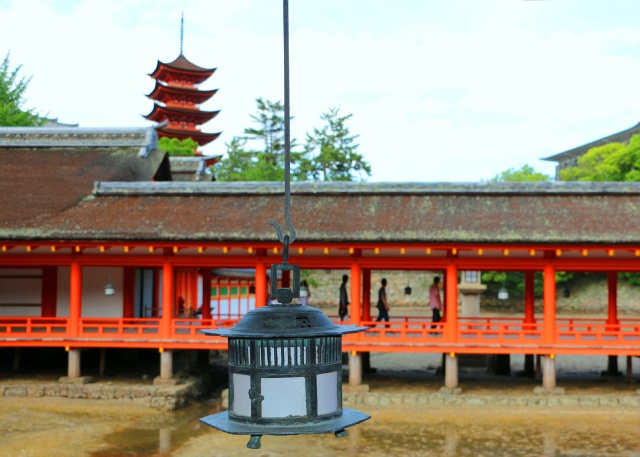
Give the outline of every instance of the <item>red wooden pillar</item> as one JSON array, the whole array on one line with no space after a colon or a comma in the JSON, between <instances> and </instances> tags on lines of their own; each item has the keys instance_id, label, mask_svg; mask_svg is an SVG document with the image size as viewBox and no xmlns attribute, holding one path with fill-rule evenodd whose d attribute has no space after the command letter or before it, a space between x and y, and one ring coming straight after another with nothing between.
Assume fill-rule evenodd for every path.
<instances>
[{"instance_id":1,"label":"red wooden pillar","mask_svg":"<svg viewBox=\"0 0 640 457\"><path fill-rule=\"evenodd\" d=\"M201 307L202 319L212 319L211 308L211 285L212 275L210 267L203 267L202 272L202 303Z\"/></svg>"},{"instance_id":2,"label":"red wooden pillar","mask_svg":"<svg viewBox=\"0 0 640 457\"><path fill-rule=\"evenodd\" d=\"M535 271L525 271L525 280L524 321L525 324L531 324L535 323L535 291L534 287Z\"/></svg>"},{"instance_id":3,"label":"red wooden pillar","mask_svg":"<svg viewBox=\"0 0 640 457\"><path fill-rule=\"evenodd\" d=\"M269 294L267 292L267 288L271 286L267 282L266 267L263 262L259 262L256 264L255 283L255 304L256 308L261 307L266 305Z\"/></svg>"},{"instance_id":4,"label":"red wooden pillar","mask_svg":"<svg viewBox=\"0 0 640 457\"><path fill-rule=\"evenodd\" d=\"M362 269L359 263L355 262L351 263L350 274L351 278L350 289L350 321L355 324L360 324L361 320L361 312L362 308L361 297L361 291L362 287L361 274Z\"/></svg>"},{"instance_id":5,"label":"red wooden pillar","mask_svg":"<svg viewBox=\"0 0 640 457\"><path fill-rule=\"evenodd\" d=\"M124 267L123 272L123 318L134 318L135 288L135 267Z\"/></svg>"},{"instance_id":6,"label":"red wooden pillar","mask_svg":"<svg viewBox=\"0 0 640 457\"><path fill-rule=\"evenodd\" d=\"M555 271L555 267L551 262L544 266L544 283L543 302L544 314L543 339L547 344L551 344L555 341L556 319L556 292Z\"/></svg>"},{"instance_id":7,"label":"red wooden pillar","mask_svg":"<svg viewBox=\"0 0 640 457\"><path fill-rule=\"evenodd\" d=\"M162 306L161 329L161 334L163 338L169 338L171 335L171 328L173 319L174 303L174 269L171 263L165 258L162 269Z\"/></svg>"},{"instance_id":8,"label":"red wooden pillar","mask_svg":"<svg viewBox=\"0 0 640 457\"><path fill-rule=\"evenodd\" d=\"M617 272L608 272L608 314L607 325L619 325L619 320L617 316L617 296L618 274Z\"/></svg>"},{"instance_id":9,"label":"red wooden pillar","mask_svg":"<svg viewBox=\"0 0 640 457\"><path fill-rule=\"evenodd\" d=\"M43 317L55 317L57 312L57 290L58 270L56 266L45 266L42 270L41 315Z\"/></svg>"},{"instance_id":10,"label":"red wooden pillar","mask_svg":"<svg viewBox=\"0 0 640 457\"><path fill-rule=\"evenodd\" d=\"M445 337L449 342L453 342L457 339L458 321L458 266L452 263L446 266L445 283L445 315L447 318L445 328Z\"/></svg>"},{"instance_id":11,"label":"red wooden pillar","mask_svg":"<svg viewBox=\"0 0 640 457\"><path fill-rule=\"evenodd\" d=\"M78 337L79 333L80 320L81 316L82 294L82 267L80 263L77 259L71 261L70 278L70 294L69 317L69 328L68 330L70 337Z\"/></svg>"},{"instance_id":12,"label":"red wooden pillar","mask_svg":"<svg viewBox=\"0 0 640 457\"><path fill-rule=\"evenodd\" d=\"M286 288L291 288L290 271L286 270L282 272L282 276L281 287Z\"/></svg>"},{"instance_id":13,"label":"red wooden pillar","mask_svg":"<svg viewBox=\"0 0 640 457\"><path fill-rule=\"evenodd\" d=\"M362 269L362 287L363 291L362 312L362 321L371 321L371 269Z\"/></svg>"}]
</instances>

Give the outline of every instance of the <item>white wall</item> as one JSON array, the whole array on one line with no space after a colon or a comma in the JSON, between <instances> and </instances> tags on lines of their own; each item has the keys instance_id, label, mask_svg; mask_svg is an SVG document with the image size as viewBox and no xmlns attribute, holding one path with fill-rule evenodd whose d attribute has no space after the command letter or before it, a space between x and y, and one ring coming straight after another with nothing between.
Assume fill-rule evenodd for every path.
<instances>
[{"instance_id":1,"label":"white wall","mask_svg":"<svg viewBox=\"0 0 640 457\"><path fill-rule=\"evenodd\" d=\"M81 317L123 317L123 268L115 267L84 267L82 271L83 275L82 285L83 291ZM58 286L57 317L69 317L69 305L70 267L59 267L58 272ZM117 294L107 297L104 293L105 286L110 281L114 286Z\"/></svg>"},{"instance_id":2,"label":"white wall","mask_svg":"<svg viewBox=\"0 0 640 457\"><path fill-rule=\"evenodd\" d=\"M0 316L12 316L35 317L41 316L42 284L42 270L33 268L26 269L0 269ZM41 306L1 306L13 304L38 304ZM32 278L25 278L25 276L32 276Z\"/></svg>"}]
</instances>

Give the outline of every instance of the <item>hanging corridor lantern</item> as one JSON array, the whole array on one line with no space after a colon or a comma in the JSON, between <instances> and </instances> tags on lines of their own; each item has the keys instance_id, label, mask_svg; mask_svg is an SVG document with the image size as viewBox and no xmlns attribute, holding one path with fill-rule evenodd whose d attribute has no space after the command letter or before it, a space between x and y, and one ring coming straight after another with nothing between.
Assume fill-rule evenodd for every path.
<instances>
[{"instance_id":1,"label":"hanging corridor lantern","mask_svg":"<svg viewBox=\"0 0 640 457\"><path fill-rule=\"evenodd\" d=\"M281 264L271 266L271 295L277 302L250 311L231 329L200 330L202 334L227 337L229 354L229 410L202 418L202 422L227 433L251 435L247 447L254 449L260 448L262 435L283 435L333 433L338 437L347 436L346 428L369 419L370 415L342 407L342 335L365 331L369 328L352 325L342 326L334 323L319 309L291 302L300 296L300 266L288 264L289 245L295 241L296 233L291 221L290 200L290 112L289 89L288 10L288 0L283 0L285 88L284 105L284 210L286 226L289 233L285 234L280 224L272 219L268 222L277 230L278 240L283 244ZM292 272L293 289L277 287L278 270Z\"/></svg>"},{"instance_id":2,"label":"hanging corridor lantern","mask_svg":"<svg viewBox=\"0 0 640 457\"><path fill-rule=\"evenodd\" d=\"M276 303L249 311L241 321L231 329L203 330L203 334L229 337L229 410L202 418L202 422L227 433L252 435L247 446L255 449L260 448L260 435L283 435L329 433L333 432L338 437L347 436L346 428L369 419L370 415L342 407L342 334L366 331L366 327L334 324L321 310L304 305Z\"/></svg>"}]
</instances>

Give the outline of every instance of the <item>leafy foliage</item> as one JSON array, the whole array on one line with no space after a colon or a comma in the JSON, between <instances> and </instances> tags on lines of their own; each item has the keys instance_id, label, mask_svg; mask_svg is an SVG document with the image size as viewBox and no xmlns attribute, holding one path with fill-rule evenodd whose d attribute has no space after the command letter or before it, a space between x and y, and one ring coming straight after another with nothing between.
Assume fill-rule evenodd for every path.
<instances>
[{"instance_id":1,"label":"leafy foliage","mask_svg":"<svg viewBox=\"0 0 640 457\"><path fill-rule=\"evenodd\" d=\"M234 137L227 145L227 157L215 165L214 172L218 181L284 181L284 107L282 103L257 98L257 113L251 116L254 126L244 130L245 137ZM370 176L370 166L356 150L358 145L353 142L357 136L352 136L345 124L351 115L340 117L336 107L320 117L328 124L321 129L314 129L313 135L307 135L307 143L302 151L296 150L296 139L291 139L290 158L291 176L294 181L311 180L354 180L356 173L365 173Z\"/></svg>"},{"instance_id":2,"label":"leafy foliage","mask_svg":"<svg viewBox=\"0 0 640 457\"><path fill-rule=\"evenodd\" d=\"M490 180L493 182L542 182L551 181L551 177L541 172L537 172L534 168L527 164L518 170L511 168L500 173Z\"/></svg>"},{"instance_id":3,"label":"leafy foliage","mask_svg":"<svg viewBox=\"0 0 640 457\"><path fill-rule=\"evenodd\" d=\"M567 181L616 181L635 182L640 181L640 134L634 134L627 145L620 143L611 143L590 149L586 154L579 158L576 166L565 168L559 171L560 179Z\"/></svg>"},{"instance_id":4,"label":"leafy foliage","mask_svg":"<svg viewBox=\"0 0 640 457\"><path fill-rule=\"evenodd\" d=\"M180 140L176 138L163 137L159 139L158 144L159 149L166 151L170 156L194 156L199 145L195 140L188 138L184 140Z\"/></svg>"},{"instance_id":5,"label":"leafy foliage","mask_svg":"<svg viewBox=\"0 0 640 457\"><path fill-rule=\"evenodd\" d=\"M227 148L227 157L215 165L215 173L217 181L282 181L284 178L284 168L278 165L278 161L274 162L265 158L266 154L262 151L248 150L246 147L247 140L239 137L234 137L231 142L226 144Z\"/></svg>"},{"instance_id":6,"label":"leafy foliage","mask_svg":"<svg viewBox=\"0 0 640 457\"><path fill-rule=\"evenodd\" d=\"M14 127L25 126L38 126L44 124L44 119L37 114L34 109L22 109L25 102L24 94L32 78L19 77L21 65L12 70L10 69L9 52L0 65L0 126L7 126Z\"/></svg>"},{"instance_id":7,"label":"leafy foliage","mask_svg":"<svg viewBox=\"0 0 640 457\"><path fill-rule=\"evenodd\" d=\"M256 101L257 105L257 113L251 116L255 127L245 128L243 137L234 137L230 143L226 143L228 156L215 165L214 172L218 181L284 181L284 105L280 102L273 102L259 97ZM295 150L295 139L291 139L291 170L294 180L298 178L297 169L301 154ZM251 145L260 145L259 149L248 147Z\"/></svg>"},{"instance_id":8,"label":"leafy foliage","mask_svg":"<svg viewBox=\"0 0 640 457\"><path fill-rule=\"evenodd\" d=\"M365 161L363 156L356 151L359 145L354 142L359 135L351 135L346 123L353 115L339 116L339 108L334 107L322 114L320 118L327 123L321 129L315 128L313 134L307 134L305 149L305 155L301 162L301 172L313 181L352 181L363 174L371 176L371 168L369 163Z\"/></svg>"}]
</instances>

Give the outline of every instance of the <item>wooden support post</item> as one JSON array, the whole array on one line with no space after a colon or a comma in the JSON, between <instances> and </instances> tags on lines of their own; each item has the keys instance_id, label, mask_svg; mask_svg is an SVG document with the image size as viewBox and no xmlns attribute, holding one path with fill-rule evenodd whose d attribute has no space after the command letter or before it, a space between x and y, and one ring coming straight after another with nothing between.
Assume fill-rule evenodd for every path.
<instances>
[{"instance_id":1,"label":"wooden support post","mask_svg":"<svg viewBox=\"0 0 640 457\"><path fill-rule=\"evenodd\" d=\"M285 269L282 273L281 282L281 286L284 288L291 288L291 278L290 271L286 270Z\"/></svg>"},{"instance_id":2,"label":"wooden support post","mask_svg":"<svg viewBox=\"0 0 640 457\"><path fill-rule=\"evenodd\" d=\"M166 259L164 260L162 271L162 303L161 332L163 338L170 338L174 311L174 270L172 264Z\"/></svg>"},{"instance_id":3,"label":"wooden support post","mask_svg":"<svg viewBox=\"0 0 640 457\"><path fill-rule=\"evenodd\" d=\"M173 374L173 351L169 350L163 350L160 354L160 380L168 380L172 378Z\"/></svg>"},{"instance_id":4,"label":"wooden support post","mask_svg":"<svg viewBox=\"0 0 640 457\"><path fill-rule=\"evenodd\" d=\"M362 287L363 291L362 312L362 321L371 321L371 269L362 269Z\"/></svg>"},{"instance_id":5,"label":"wooden support post","mask_svg":"<svg viewBox=\"0 0 640 457\"><path fill-rule=\"evenodd\" d=\"M626 373L627 381L631 381L633 377L633 375L632 356L627 356L626 359Z\"/></svg>"},{"instance_id":6,"label":"wooden support post","mask_svg":"<svg viewBox=\"0 0 640 457\"><path fill-rule=\"evenodd\" d=\"M201 313L202 319L212 319L211 306L211 283L212 275L211 268L207 266L202 268L202 296Z\"/></svg>"},{"instance_id":7,"label":"wooden support post","mask_svg":"<svg viewBox=\"0 0 640 457\"><path fill-rule=\"evenodd\" d=\"M104 376L106 367L106 359L107 349L105 348L100 348L99 369L98 371L100 376Z\"/></svg>"},{"instance_id":8,"label":"wooden support post","mask_svg":"<svg viewBox=\"0 0 640 457\"><path fill-rule=\"evenodd\" d=\"M543 335L543 341L547 344L553 344L555 341L556 321L556 296L555 267L551 262L544 266L544 281L543 302L544 312Z\"/></svg>"},{"instance_id":9,"label":"wooden support post","mask_svg":"<svg viewBox=\"0 0 640 457\"><path fill-rule=\"evenodd\" d=\"M76 378L80 377L81 373L81 360L80 349L70 349L68 352L68 378Z\"/></svg>"},{"instance_id":10,"label":"wooden support post","mask_svg":"<svg viewBox=\"0 0 640 457\"><path fill-rule=\"evenodd\" d=\"M524 303L525 307L524 312L524 324L532 324L536 322L535 317L535 291L534 287L535 273L534 271L525 271L525 299Z\"/></svg>"},{"instance_id":11,"label":"wooden support post","mask_svg":"<svg viewBox=\"0 0 640 457\"><path fill-rule=\"evenodd\" d=\"M360 385L362 382L362 357L360 353L353 352L349 352L349 385Z\"/></svg>"},{"instance_id":12,"label":"wooden support post","mask_svg":"<svg viewBox=\"0 0 640 457\"><path fill-rule=\"evenodd\" d=\"M42 299L41 314L42 317L55 317L57 314L57 292L58 270L57 266L44 266L42 269L42 284L41 301Z\"/></svg>"},{"instance_id":13,"label":"wooden support post","mask_svg":"<svg viewBox=\"0 0 640 457\"><path fill-rule=\"evenodd\" d=\"M80 263L77 259L71 261L70 278L70 294L69 317L69 325L68 332L70 337L75 338L79 336L79 330L81 314L82 292L82 267Z\"/></svg>"},{"instance_id":14,"label":"wooden support post","mask_svg":"<svg viewBox=\"0 0 640 457\"><path fill-rule=\"evenodd\" d=\"M447 265L446 272L446 280L445 287L446 291L445 298L445 314L447 317L445 327L445 339L449 342L453 343L457 340L458 326L458 268L454 263Z\"/></svg>"},{"instance_id":15,"label":"wooden support post","mask_svg":"<svg viewBox=\"0 0 640 457\"><path fill-rule=\"evenodd\" d=\"M617 272L608 272L608 317L607 322L608 330L613 331L618 330L615 326L619 325L619 320L617 314L617 294L618 276Z\"/></svg>"},{"instance_id":16,"label":"wooden support post","mask_svg":"<svg viewBox=\"0 0 640 457\"><path fill-rule=\"evenodd\" d=\"M18 371L20 367L21 353L21 348L17 346L14 350L13 367L13 371L16 372Z\"/></svg>"},{"instance_id":17,"label":"wooden support post","mask_svg":"<svg viewBox=\"0 0 640 457\"><path fill-rule=\"evenodd\" d=\"M361 322L361 272L361 266L356 262L351 263L350 274L351 278L350 285L350 321L355 324L360 324Z\"/></svg>"},{"instance_id":18,"label":"wooden support post","mask_svg":"<svg viewBox=\"0 0 640 457\"><path fill-rule=\"evenodd\" d=\"M452 390L458 388L458 359L454 353L450 353L445 355L445 388Z\"/></svg>"},{"instance_id":19,"label":"wooden support post","mask_svg":"<svg viewBox=\"0 0 640 457\"><path fill-rule=\"evenodd\" d=\"M525 271L525 282L524 319L523 321L525 330L533 330L535 322L535 291L534 287L535 283L535 271ZM528 377L535 377L534 356L531 354L525 354L524 369L522 372L518 373L519 376Z\"/></svg>"},{"instance_id":20,"label":"wooden support post","mask_svg":"<svg viewBox=\"0 0 640 457\"><path fill-rule=\"evenodd\" d=\"M135 310L135 267L123 267L123 318L134 318Z\"/></svg>"},{"instance_id":21,"label":"wooden support post","mask_svg":"<svg viewBox=\"0 0 640 457\"><path fill-rule=\"evenodd\" d=\"M255 304L256 308L261 307L267 305L269 297L269 293L267 292L267 288L271 286L267 282L266 267L263 262L259 262L256 264L255 281Z\"/></svg>"},{"instance_id":22,"label":"wooden support post","mask_svg":"<svg viewBox=\"0 0 640 457\"><path fill-rule=\"evenodd\" d=\"M542 356L543 388L550 391L556 389L556 368L555 357L551 356Z\"/></svg>"}]
</instances>

